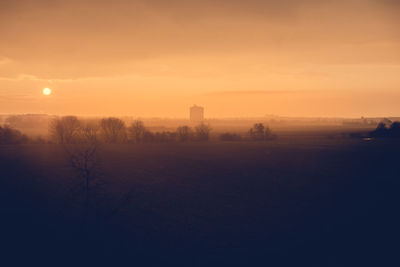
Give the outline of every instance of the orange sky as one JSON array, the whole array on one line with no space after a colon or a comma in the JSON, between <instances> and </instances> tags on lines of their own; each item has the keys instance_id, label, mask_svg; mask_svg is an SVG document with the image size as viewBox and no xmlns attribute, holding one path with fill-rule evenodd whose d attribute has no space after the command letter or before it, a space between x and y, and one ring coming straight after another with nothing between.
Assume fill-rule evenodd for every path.
<instances>
[{"instance_id":1,"label":"orange sky","mask_svg":"<svg viewBox=\"0 0 400 267\"><path fill-rule=\"evenodd\" d=\"M294 116L400 116L400 1L394 0L246 0L206 0L202 1L178 0L116 0L112 1L44 0L1 0L0 8L0 113L36 113L102 115L121 115L171 117L185 117L189 106L193 104L204 105L207 117L261 116L267 114ZM52 97L44 97L40 92L45 86L53 89Z\"/></svg>"}]
</instances>

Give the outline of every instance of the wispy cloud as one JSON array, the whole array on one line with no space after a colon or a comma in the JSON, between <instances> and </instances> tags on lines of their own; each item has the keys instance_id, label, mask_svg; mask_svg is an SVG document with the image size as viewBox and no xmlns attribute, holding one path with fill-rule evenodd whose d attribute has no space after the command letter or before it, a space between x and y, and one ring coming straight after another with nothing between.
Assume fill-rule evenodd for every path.
<instances>
[{"instance_id":1,"label":"wispy cloud","mask_svg":"<svg viewBox=\"0 0 400 267\"><path fill-rule=\"evenodd\" d=\"M107 78L109 77L98 77L92 76L94 77L89 77L70 79L48 79L39 77L35 75L30 74L26 74L22 73L24 74L20 74L17 76L0 76L0 81L13 81L17 82L22 81L46 82L48 83L59 82L77 82L87 80L98 80Z\"/></svg>"},{"instance_id":2,"label":"wispy cloud","mask_svg":"<svg viewBox=\"0 0 400 267\"><path fill-rule=\"evenodd\" d=\"M231 90L229 91L218 91L205 93L202 95L223 96L231 96L250 95L267 95L288 94L296 94L300 93L309 92L309 90Z\"/></svg>"}]
</instances>

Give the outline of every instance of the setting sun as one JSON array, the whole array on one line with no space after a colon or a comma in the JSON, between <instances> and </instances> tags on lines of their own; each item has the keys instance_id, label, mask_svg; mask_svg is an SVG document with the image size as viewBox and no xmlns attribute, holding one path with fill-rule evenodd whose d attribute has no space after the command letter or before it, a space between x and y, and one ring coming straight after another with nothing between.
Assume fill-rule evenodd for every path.
<instances>
[{"instance_id":1,"label":"setting sun","mask_svg":"<svg viewBox=\"0 0 400 267\"><path fill-rule=\"evenodd\" d=\"M50 88L44 88L43 90L43 94L47 96L51 95L52 91Z\"/></svg>"}]
</instances>

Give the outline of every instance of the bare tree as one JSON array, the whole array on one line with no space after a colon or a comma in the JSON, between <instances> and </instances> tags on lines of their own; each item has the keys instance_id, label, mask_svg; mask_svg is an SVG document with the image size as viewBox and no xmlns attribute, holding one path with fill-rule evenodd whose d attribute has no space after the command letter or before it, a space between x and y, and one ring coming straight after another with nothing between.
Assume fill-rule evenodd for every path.
<instances>
[{"instance_id":1,"label":"bare tree","mask_svg":"<svg viewBox=\"0 0 400 267\"><path fill-rule=\"evenodd\" d=\"M76 172L78 180L78 190L82 192L83 200L83 225L86 232L88 224L90 210L91 196L92 190L96 185L95 181L99 172L98 143L92 133L93 130L88 127L82 127L78 135L73 144L64 144L64 147L67 154L67 158L70 166Z\"/></svg>"},{"instance_id":2,"label":"bare tree","mask_svg":"<svg viewBox=\"0 0 400 267\"><path fill-rule=\"evenodd\" d=\"M272 132L268 126L266 127L261 123L257 123L253 125L253 126L249 131L249 135L251 140L257 141L268 140L274 139L276 137Z\"/></svg>"},{"instance_id":3,"label":"bare tree","mask_svg":"<svg viewBox=\"0 0 400 267\"><path fill-rule=\"evenodd\" d=\"M29 140L27 136L23 134L19 131L10 127L7 125L4 126L0 126L0 144L18 144L27 143Z\"/></svg>"},{"instance_id":4,"label":"bare tree","mask_svg":"<svg viewBox=\"0 0 400 267\"><path fill-rule=\"evenodd\" d=\"M54 141L60 144L66 144L74 142L75 137L76 137L81 126L79 121L77 117L73 116L63 116L65 117L57 118L53 119L50 123L49 131L51 136Z\"/></svg>"},{"instance_id":5,"label":"bare tree","mask_svg":"<svg viewBox=\"0 0 400 267\"><path fill-rule=\"evenodd\" d=\"M196 139L200 141L207 141L209 140L209 136L211 129L211 127L209 125L202 123L195 127Z\"/></svg>"},{"instance_id":6,"label":"bare tree","mask_svg":"<svg viewBox=\"0 0 400 267\"><path fill-rule=\"evenodd\" d=\"M121 120L117 118L115 118L109 117L111 118L106 118L101 120L100 123L101 132L104 140L107 143L117 143L124 142L126 139L126 128L125 123Z\"/></svg>"},{"instance_id":7,"label":"bare tree","mask_svg":"<svg viewBox=\"0 0 400 267\"><path fill-rule=\"evenodd\" d=\"M118 198L113 201L114 203L110 205L110 198L106 196L107 192L104 186L107 183L102 179L103 175L101 168L101 163L99 153L100 144L96 137L96 132L99 127L98 124L89 123L83 126L79 132L76 142L72 144L64 144L68 162L71 168L75 171L78 184L75 190L82 198L82 231L86 238L91 238L91 234L95 234L96 229L121 212L125 206L129 205L134 193L133 189L129 189L125 192L121 192Z\"/></svg>"},{"instance_id":8,"label":"bare tree","mask_svg":"<svg viewBox=\"0 0 400 267\"><path fill-rule=\"evenodd\" d=\"M100 128L99 123L95 121L86 121L81 123L81 126L79 130L79 134L78 135L81 140L81 142L98 142L98 135Z\"/></svg>"},{"instance_id":9,"label":"bare tree","mask_svg":"<svg viewBox=\"0 0 400 267\"><path fill-rule=\"evenodd\" d=\"M134 142L136 143L143 142L145 137L146 131L147 131L145 127L143 122L139 120L135 120L128 129L130 135L130 139Z\"/></svg>"},{"instance_id":10,"label":"bare tree","mask_svg":"<svg viewBox=\"0 0 400 267\"><path fill-rule=\"evenodd\" d=\"M253 126L249 131L250 138L253 140L257 140L257 141L265 139L264 138L264 125L261 123L257 123L253 125Z\"/></svg>"},{"instance_id":11,"label":"bare tree","mask_svg":"<svg viewBox=\"0 0 400 267\"><path fill-rule=\"evenodd\" d=\"M177 132L178 140L182 142L189 141L191 138L193 134L193 133L192 129L188 126L181 126L177 128Z\"/></svg>"}]
</instances>

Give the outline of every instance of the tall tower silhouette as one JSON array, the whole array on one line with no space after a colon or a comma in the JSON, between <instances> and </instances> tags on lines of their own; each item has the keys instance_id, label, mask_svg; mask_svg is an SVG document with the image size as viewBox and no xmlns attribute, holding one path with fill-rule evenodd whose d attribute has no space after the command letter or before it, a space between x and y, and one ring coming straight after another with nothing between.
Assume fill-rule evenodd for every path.
<instances>
[{"instance_id":1,"label":"tall tower silhouette","mask_svg":"<svg viewBox=\"0 0 400 267\"><path fill-rule=\"evenodd\" d=\"M203 121L204 117L204 108L196 105L195 105L191 107L190 108L190 121L195 122L199 122Z\"/></svg>"}]
</instances>

